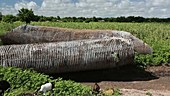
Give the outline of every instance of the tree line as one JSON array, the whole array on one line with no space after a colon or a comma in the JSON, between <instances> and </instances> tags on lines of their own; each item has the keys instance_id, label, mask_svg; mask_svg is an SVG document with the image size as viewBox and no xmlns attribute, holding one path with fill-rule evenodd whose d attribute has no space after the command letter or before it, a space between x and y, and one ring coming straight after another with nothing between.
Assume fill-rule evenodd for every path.
<instances>
[{"instance_id":1,"label":"tree line","mask_svg":"<svg viewBox=\"0 0 170 96\"><path fill-rule=\"evenodd\" d=\"M55 17L51 16L52 17L41 16L35 15L32 9L28 10L30 9L21 8L23 9L18 10L18 14L16 16L12 15L3 15L0 11L0 21L6 22L8 23L12 23L16 21L20 21L24 22L29 23L32 21L39 22L43 22L47 21L52 22L87 22L85 23L94 22L170 22L170 18L146 18L139 16L132 16L124 17L126 16L116 17L106 17L108 18L94 17L96 16L88 18L84 17L65 17L61 18L60 16Z\"/></svg>"}]
</instances>

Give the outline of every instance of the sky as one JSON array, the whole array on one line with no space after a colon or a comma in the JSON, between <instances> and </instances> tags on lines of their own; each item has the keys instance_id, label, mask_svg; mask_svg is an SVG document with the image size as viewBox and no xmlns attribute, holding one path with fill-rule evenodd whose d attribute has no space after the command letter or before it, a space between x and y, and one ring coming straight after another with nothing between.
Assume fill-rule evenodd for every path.
<instances>
[{"instance_id":1,"label":"sky","mask_svg":"<svg viewBox=\"0 0 170 96\"><path fill-rule=\"evenodd\" d=\"M0 12L5 15L7 14L11 14L15 15L17 14L19 9L24 8L32 9L36 15L52 16L69 17L74 17L72 16L79 17L94 17L92 16L99 17L110 17L129 16L135 16L150 17L169 18L170 16L170 0L0 0Z\"/></svg>"}]
</instances>

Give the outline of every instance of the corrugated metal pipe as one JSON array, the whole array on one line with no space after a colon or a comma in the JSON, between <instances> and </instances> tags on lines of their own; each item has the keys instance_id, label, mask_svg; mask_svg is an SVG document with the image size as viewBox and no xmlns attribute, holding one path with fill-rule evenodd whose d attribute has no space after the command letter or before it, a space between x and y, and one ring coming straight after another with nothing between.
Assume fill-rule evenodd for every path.
<instances>
[{"instance_id":1,"label":"corrugated metal pipe","mask_svg":"<svg viewBox=\"0 0 170 96\"><path fill-rule=\"evenodd\" d=\"M79 71L90 70L101 69L112 68L118 66L129 64L133 63L134 55L134 43L129 39L120 38L116 37L112 37L112 38L90 40L90 39L85 40L67 41L48 43L31 44L15 45L10 45L0 46L0 65L3 66L13 66L23 68L23 69L28 68L32 68L40 72L51 73L55 73L70 72Z\"/></svg>"},{"instance_id":2,"label":"corrugated metal pipe","mask_svg":"<svg viewBox=\"0 0 170 96\"><path fill-rule=\"evenodd\" d=\"M4 44L20 44L37 43L51 42L68 41L76 40L91 39L100 39L114 37L118 37L126 39L130 39L134 44L134 50L139 53L142 54L150 54L152 53L152 49L149 45L145 43L141 40L137 38L131 34L127 32L123 31L109 30L92 30L82 29L84 30L76 29L71 29L63 28L51 27L35 26L27 25L23 25L14 29L10 32L7 32L5 35L1 36L1 38Z\"/></svg>"}]
</instances>

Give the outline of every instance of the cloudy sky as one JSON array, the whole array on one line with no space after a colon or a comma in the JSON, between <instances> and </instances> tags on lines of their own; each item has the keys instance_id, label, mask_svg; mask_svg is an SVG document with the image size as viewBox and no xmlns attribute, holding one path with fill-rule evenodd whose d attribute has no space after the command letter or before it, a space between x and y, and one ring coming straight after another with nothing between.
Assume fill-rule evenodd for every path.
<instances>
[{"instance_id":1,"label":"cloudy sky","mask_svg":"<svg viewBox=\"0 0 170 96\"><path fill-rule=\"evenodd\" d=\"M2 12L2 14L11 14L16 15L18 10L22 8L24 8L33 9L34 13L38 15L53 16L58 16L65 17L71 16L81 17L79 16L88 17L94 17L92 16L101 17L109 17L128 16L134 16L153 17L158 17L165 18L170 17L170 0L0 0L0 12Z\"/></svg>"}]
</instances>

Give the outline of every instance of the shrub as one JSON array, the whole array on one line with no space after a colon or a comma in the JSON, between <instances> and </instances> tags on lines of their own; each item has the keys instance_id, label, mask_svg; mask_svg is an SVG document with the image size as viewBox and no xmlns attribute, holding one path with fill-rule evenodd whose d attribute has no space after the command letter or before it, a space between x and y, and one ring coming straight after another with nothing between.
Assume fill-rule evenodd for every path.
<instances>
[{"instance_id":1,"label":"shrub","mask_svg":"<svg viewBox=\"0 0 170 96\"><path fill-rule=\"evenodd\" d=\"M31 92L31 93L35 92L37 88L38 88L43 84L46 82L54 82L55 86L54 91L55 96L68 95L75 96L92 95L91 88L86 86L84 86L80 84L70 80L62 80L61 78L55 79L53 79L47 75L40 73L36 73L38 72L31 70L33 69L23 70L19 68L9 67L4 67L0 66L0 73L1 77L0 79L7 80L11 85L10 91L5 93L5 96L20 96L21 94ZM47 95L52 93L48 92Z\"/></svg>"}]
</instances>

